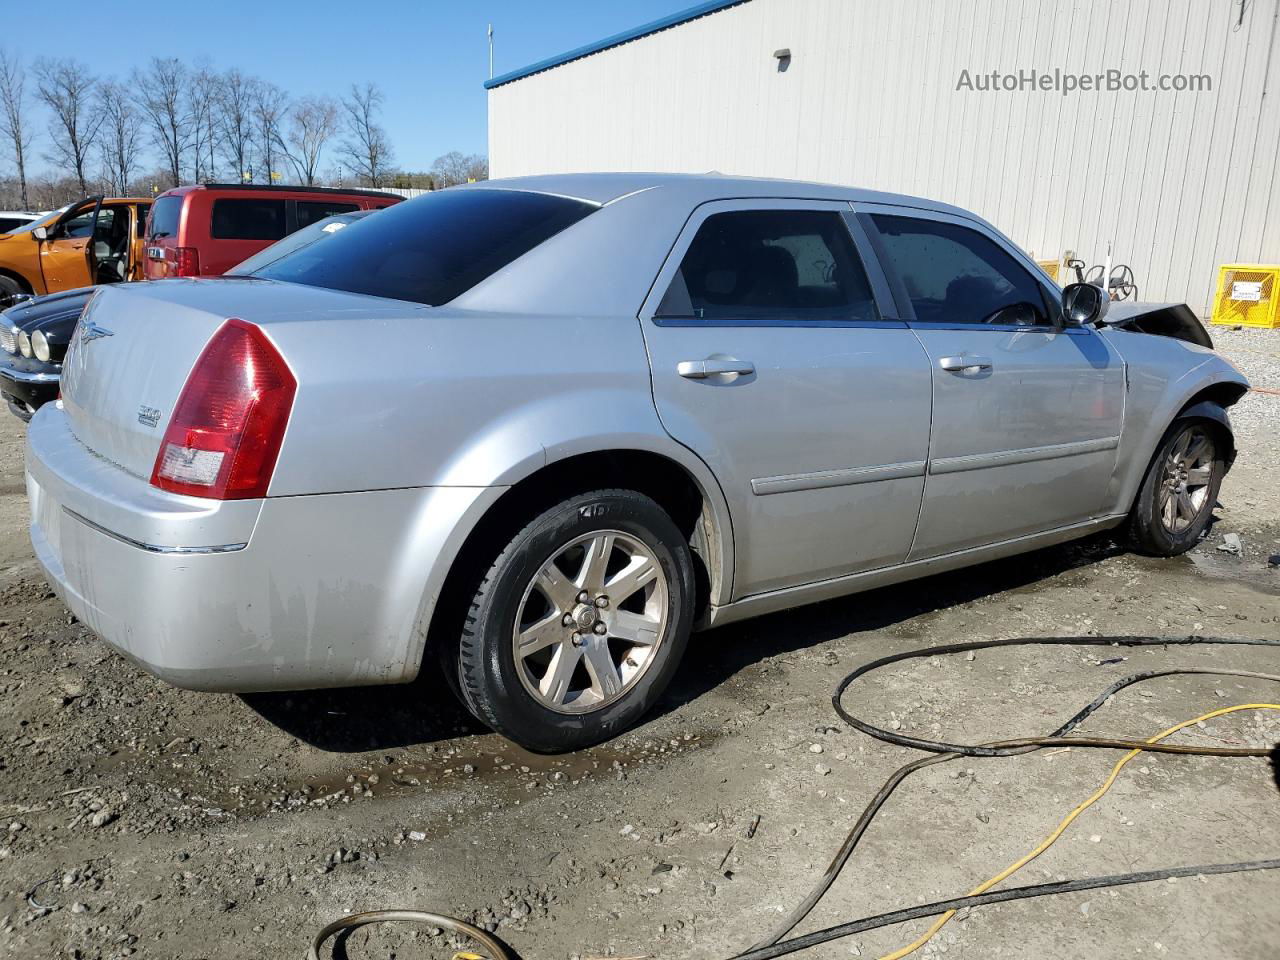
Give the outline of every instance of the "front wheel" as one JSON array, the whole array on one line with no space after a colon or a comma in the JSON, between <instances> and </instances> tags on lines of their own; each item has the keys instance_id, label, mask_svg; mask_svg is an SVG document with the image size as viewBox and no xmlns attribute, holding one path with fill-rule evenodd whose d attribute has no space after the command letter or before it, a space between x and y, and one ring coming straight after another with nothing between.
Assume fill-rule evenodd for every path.
<instances>
[{"instance_id":1,"label":"front wheel","mask_svg":"<svg viewBox=\"0 0 1280 960\"><path fill-rule=\"evenodd\" d=\"M1136 548L1148 554L1170 557L1186 552L1197 544L1209 524L1227 465L1213 426L1204 420L1177 421L1168 431L1148 470L1129 519L1129 538Z\"/></svg>"},{"instance_id":2,"label":"front wheel","mask_svg":"<svg viewBox=\"0 0 1280 960\"><path fill-rule=\"evenodd\" d=\"M650 498L629 490L601 490L573 497L543 512L519 532L498 555L474 594L459 646L458 675L463 701L479 720L518 744L539 752L559 752L591 745L627 729L653 705L670 680L683 653L694 616L694 572L689 547L670 517Z\"/></svg>"}]
</instances>

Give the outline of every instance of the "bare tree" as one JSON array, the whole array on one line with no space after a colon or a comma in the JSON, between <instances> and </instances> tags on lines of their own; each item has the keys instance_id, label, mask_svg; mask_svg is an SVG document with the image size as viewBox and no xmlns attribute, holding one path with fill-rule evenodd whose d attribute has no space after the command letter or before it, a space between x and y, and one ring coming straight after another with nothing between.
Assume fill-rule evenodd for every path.
<instances>
[{"instance_id":1,"label":"bare tree","mask_svg":"<svg viewBox=\"0 0 1280 960\"><path fill-rule=\"evenodd\" d=\"M149 125L153 142L163 155L168 167L168 174L175 186L181 183L182 159L191 140L191 123L184 104L184 92L187 70L178 58L152 57L149 67L144 71L134 71L130 83L137 93L138 102Z\"/></svg>"},{"instance_id":2,"label":"bare tree","mask_svg":"<svg viewBox=\"0 0 1280 960\"><path fill-rule=\"evenodd\" d=\"M25 76L20 64L10 59L4 51L0 51L0 132L11 144L16 168L22 210L29 209L26 169L26 157L32 138L25 124L27 99L25 93Z\"/></svg>"},{"instance_id":3,"label":"bare tree","mask_svg":"<svg viewBox=\"0 0 1280 960\"><path fill-rule=\"evenodd\" d=\"M436 159L431 171L438 187L447 187L476 180L488 179L488 170L487 159L480 155L465 155L458 151L452 151Z\"/></svg>"},{"instance_id":4,"label":"bare tree","mask_svg":"<svg viewBox=\"0 0 1280 960\"><path fill-rule=\"evenodd\" d=\"M99 136L99 147L105 173L104 177L115 196L127 196L140 156L143 120L134 105L134 93L131 88L114 80L101 82L98 93L98 108L102 118L102 125Z\"/></svg>"},{"instance_id":5,"label":"bare tree","mask_svg":"<svg viewBox=\"0 0 1280 960\"><path fill-rule=\"evenodd\" d=\"M51 125L52 151L47 157L50 161L72 170L83 193L88 194L86 166L91 149L97 137L102 118L94 108L93 99L98 84L85 65L72 59L51 59L38 62L36 69L39 99L51 110L54 119Z\"/></svg>"},{"instance_id":6,"label":"bare tree","mask_svg":"<svg viewBox=\"0 0 1280 960\"><path fill-rule=\"evenodd\" d=\"M215 151L218 140L215 109L219 83L218 76L207 63L201 63L188 73L185 94L185 111L190 127L190 141L194 182L206 182L216 179L216 166Z\"/></svg>"},{"instance_id":7,"label":"bare tree","mask_svg":"<svg viewBox=\"0 0 1280 960\"><path fill-rule=\"evenodd\" d=\"M279 144L294 169L298 179L303 185L314 186L319 168L321 156L326 143L331 139L338 125L339 107L335 101L326 97L304 97L295 103L290 112L290 123L286 139Z\"/></svg>"},{"instance_id":8,"label":"bare tree","mask_svg":"<svg viewBox=\"0 0 1280 960\"><path fill-rule=\"evenodd\" d=\"M217 90L215 118L224 158L233 169L236 181L242 181L251 175L254 123L253 107L254 103L254 82L236 67L227 71L220 79Z\"/></svg>"},{"instance_id":9,"label":"bare tree","mask_svg":"<svg viewBox=\"0 0 1280 960\"><path fill-rule=\"evenodd\" d=\"M347 160L357 175L365 179L374 188L382 186L393 158L393 150L385 129L376 121L384 100L381 90L373 83L367 83L362 87L352 84L349 97L341 101L345 112L347 137L341 144L340 152Z\"/></svg>"},{"instance_id":10,"label":"bare tree","mask_svg":"<svg viewBox=\"0 0 1280 960\"><path fill-rule=\"evenodd\" d=\"M253 80L251 92L251 110L255 133L254 137L263 165L261 176L264 183L272 183L275 171L275 162L281 151L280 146L283 141L282 128L288 108L288 97L282 89L267 81Z\"/></svg>"}]
</instances>

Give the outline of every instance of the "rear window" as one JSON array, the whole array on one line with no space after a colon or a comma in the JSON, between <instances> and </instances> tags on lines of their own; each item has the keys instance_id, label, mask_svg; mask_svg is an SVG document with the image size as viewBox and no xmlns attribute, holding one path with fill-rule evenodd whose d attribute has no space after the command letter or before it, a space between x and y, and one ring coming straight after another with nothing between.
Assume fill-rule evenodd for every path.
<instances>
[{"instance_id":1,"label":"rear window","mask_svg":"<svg viewBox=\"0 0 1280 960\"><path fill-rule=\"evenodd\" d=\"M150 216L149 239L153 240L177 235L183 202L183 197L179 196L157 198L152 206Z\"/></svg>"},{"instance_id":2,"label":"rear window","mask_svg":"<svg viewBox=\"0 0 1280 960\"><path fill-rule=\"evenodd\" d=\"M540 193L499 189L444 190L396 205L346 228L321 243L301 249L254 273L261 277L431 305L447 303L562 230L581 220L598 207L583 201Z\"/></svg>"},{"instance_id":3,"label":"rear window","mask_svg":"<svg viewBox=\"0 0 1280 960\"><path fill-rule=\"evenodd\" d=\"M211 220L211 236L216 239L225 239L273 241L283 238L286 234L285 200L281 199L253 198L221 198L214 201Z\"/></svg>"},{"instance_id":4,"label":"rear window","mask_svg":"<svg viewBox=\"0 0 1280 960\"><path fill-rule=\"evenodd\" d=\"M297 227L301 229L328 217L357 210L359 205L352 203L325 201L297 201Z\"/></svg>"}]
</instances>

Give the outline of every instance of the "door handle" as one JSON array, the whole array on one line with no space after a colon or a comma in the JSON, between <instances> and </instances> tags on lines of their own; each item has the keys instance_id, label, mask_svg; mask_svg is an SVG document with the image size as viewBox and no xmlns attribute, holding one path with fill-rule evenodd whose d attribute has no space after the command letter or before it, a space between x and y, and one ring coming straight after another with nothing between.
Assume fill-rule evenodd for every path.
<instances>
[{"instance_id":1,"label":"door handle","mask_svg":"<svg viewBox=\"0 0 1280 960\"><path fill-rule=\"evenodd\" d=\"M678 364L677 371L680 376L689 379L701 380L716 375L749 375L755 372L754 364L749 361L730 359L706 359L694 361L683 361Z\"/></svg>"},{"instance_id":2,"label":"door handle","mask_svg":"<svg viewBox=\"0 0 1280 960\"><path fill-rule=\"evenodd\" d=\"M992 361L986 357L970 355L941 357L938 362L941 369L950 372L965 373L978 372L992 369Z\"/></svg>"}]
</instances>

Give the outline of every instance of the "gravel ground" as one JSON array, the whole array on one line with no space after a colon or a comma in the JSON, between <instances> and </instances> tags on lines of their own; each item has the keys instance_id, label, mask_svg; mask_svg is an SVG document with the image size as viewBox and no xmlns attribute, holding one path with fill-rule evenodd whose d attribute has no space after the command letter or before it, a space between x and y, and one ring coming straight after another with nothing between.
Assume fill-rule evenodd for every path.
<instances>
[{"instance_id":1,"label":"gravel ground","mask_svg":"<svg viewBox=\"0 0 1280 960\"><path fill-rule=\"evenodd\" d=\"M910 753L839 727L828 698L838 678L868 658L945 641L1020 636L1208 635L1280 638L1280 573L1266 561L1280 550L1280 332L1213 331L1220 347L1260 387L1232 411L1242 449L1211 534L1192 554L1171 562L1136 558L1102 538L700 634L670 694L645 725L605 746L564 758L533 757L475 727L433 677L403 688L244 697L192 694L155 682L92 637L47 591L26 541L19 421L0 417L0 956L22 957L302 957L308 937L325 922L353 910L405 907L451 912L493 927L527 958L726 956L751 944L804 894L874 790ZM1113 753L1045 752L1017 758L958 762L920 773L894 795L842 877L804 929L965 892L1032 847L1107 775ZM983 908L956 919L922 953L929 957L1274 958L1280 950L1280 874L1258 874L1161 883ZM1131 763L1112 790L1014 883L1280 855L1280 791L1266 761L1147 757ZM1115 678L1155 666L1216 664L1280 673L1274 652L1232 648L1156 651L1067 647L1001 651L916 663L875 676L851 695L859 712L911 733L974 741L1049 731ZM1276 698L1275 687L1256 680L1188 677L1159 680L1115 698L1085 728L1142 737L1219 706ZM451 956L451 940L432 931L389 928L359 932L345 944L351 958ZM1280 742L1280 717L1258 712L1234 714L1183 734L1188 743ZM813 950L817 957L878 956L911 941L926 927L920 920ZM1219 550L1229 532L1242 538L1239 556Z\"/></svg>"}]
</instances>

